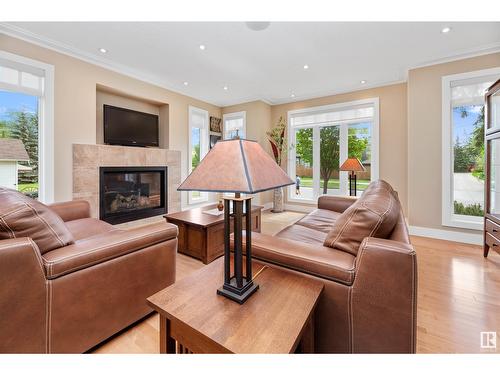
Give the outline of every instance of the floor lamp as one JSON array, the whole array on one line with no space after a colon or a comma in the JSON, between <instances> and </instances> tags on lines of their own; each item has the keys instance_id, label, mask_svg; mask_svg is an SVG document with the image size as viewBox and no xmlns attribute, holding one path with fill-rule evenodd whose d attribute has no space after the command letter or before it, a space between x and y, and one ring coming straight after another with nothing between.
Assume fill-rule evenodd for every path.
<instances>
[{"instance_id":1,"label":"floor lamp","mask_svg":"<svg viewBox=\"0 0 500 375\"><path fill-rule=\"evenodd\" d=\"M357 179L356 172L365 171L365 168L358 158L353 157L345 160L341 166L340 171L349 171L349 192L350 196L357 196Z\"/></svg>"}]
</instances>

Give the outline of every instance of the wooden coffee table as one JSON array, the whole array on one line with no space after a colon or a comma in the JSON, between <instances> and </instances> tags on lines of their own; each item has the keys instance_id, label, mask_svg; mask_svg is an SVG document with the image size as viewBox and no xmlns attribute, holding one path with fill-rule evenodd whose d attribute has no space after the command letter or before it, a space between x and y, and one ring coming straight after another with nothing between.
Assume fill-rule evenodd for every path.
<instances>
[{"instance_id":1,"label":"wooden coffee table","mask_svg":"<svg viewBox=\"0 0 500 375\"><path fill-rule=\"evenodd\" d=\"M201 260L205 265L224 254L224 215L216 216L202 212L216 208L216 204L206 206L164 215L164 218L169 222L177 225L179 229L178 242L178 250L179 252ZM261 216L262 206L252 206L251 214L252 216L252 231L261 232ZM243 220L243 227L245 227L245 220ZM231 234L233 231L231 224Z\"/></svg>"},{"instance_id":2,"label":"wooden coffee table","mask_svg":"<svg viewBox=\"0 0 500 375\"><path fill-rule=\"evenodd\" d=\"M160 314L160 353L293 353L300 346L300 352L314 352L314 310L324 286L321 282L292 273L253 262L254 281L259 285L260 289L242 305L216 294L216 290L223 284L223 260L222 258L148 298L148 304Z\"/></svg>"}]
</instances>

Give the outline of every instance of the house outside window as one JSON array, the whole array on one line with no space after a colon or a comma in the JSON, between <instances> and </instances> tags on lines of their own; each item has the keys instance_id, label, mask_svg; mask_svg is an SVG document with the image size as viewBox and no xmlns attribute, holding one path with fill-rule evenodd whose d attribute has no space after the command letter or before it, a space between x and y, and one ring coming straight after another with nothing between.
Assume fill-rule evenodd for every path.
<instances>
[{"instance_id":1,"label":"house outside window","mask_svg":"<svg viewBox=\"0 0 500 375\"><path fill-rule=\"evenodd\" d=\"M442 221L443 225L478 230L483 229L484 201L484 108L484 94L486 90L498 77L500 69L490 69L481 71L445 76L442 80L443 101L442 105L443 147L443 162Z\"/></svg>"},{"instance_id":2,"label":"house outside window","mask_svg":"<svg viewBox=\"0 0 500 375\"><path fill-rule=\"evenodd\" d=\"M340 165L349 157L357 157L367 170L357 173L357 186L358 194L362 193L371 181L378 178L378 98L370 99L298 110L288 112L288 140L290 147L288 166L288 172L291 178L298 182L299 188L295 186L288 189L288 200L299 202L316 202L319 195L348 195L348 172L339 171Z\"/></svg>"},{"instance_id":3,"label":"house outside window","mask_svg":"<svg viewBox=\"0 0 500 375\"><path fill-rule=\"evenodd\" d=\"M0 186L16 189L27 195L48 203L53 201L53 83L53 66L2 51L0 51Z\"/></svg>"}]
</instances>

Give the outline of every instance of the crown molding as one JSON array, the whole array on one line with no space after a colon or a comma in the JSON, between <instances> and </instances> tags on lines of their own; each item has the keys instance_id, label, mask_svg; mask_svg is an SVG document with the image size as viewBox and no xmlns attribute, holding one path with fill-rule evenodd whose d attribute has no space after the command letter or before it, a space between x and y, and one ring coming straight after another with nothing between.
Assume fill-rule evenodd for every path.
<instances>
[{"instance_id":1,"label":"crown molding","mask_svg":"<svg viewBox=\"0 0 500 375\"><path fill-rule=\"evenodd\" d=\"M357 85L340 90L328 90L302 96L296 96L292 101L290 97L274 99L254 96L248 97L234 101L215 102L208 98L194 96L162 77L145 73L122 64L113 62L107 59L81 50L66 44L39 35L5 22L0 22L0 33L58 52L117 73L142 81L178 94L198 100L221 108L256 101L261 101L271 106L292 103L329 96L338 95L393 85L407 82L408 72L411 70L444 63L500 52L500 43L496 43L485 46L464 50L456 54L437 59L426 61L410 67L405 70L404 75L401 79L397 79L389 81L379 81L361 86Z\"/></svg>"},{"instance_id":2,"label":"crown molding","mask_svg":"<svg viewBox=\"0 0 500 375\"><path fill-rule=\"evenodd\" d=\"M500 52L500 42L470 49L463 50L457 54L450 55L442 58L431 60L426 61L408 68L407 72L411 70L451 62L471 58Z\"/></svg>"},{"instance_id":3,"label":"crown molding","mask_svg":"<svg viewBox=\"0 0 500 375\"><path fill-rule=\"evenodd\" d=\"M148 74L136 69L131 68L125 65L113 62L105 58L94 55L60 42L39 35L13 25L4 22L0 22L0 33L37 45L91 64L153 85L181 95L193 98L215 106L222 107L221 103L215 103L205 98L199 97L194 97L190 94L183 91L177 88L170 82L159 76Z\"/></svg>"},{"instance_id":4,"label":"crown molding","mask_svg":"<svg viewBox=\"0 0 500 375\"><path fill-rule=\"evenodd\" d=\"M351 93L389 86L408 82L406 79L399 79L401 80L385 81L380 81L370 84L365 84L361 86L352 86L345 89L339 90L333 90L317 92L311 95L297 96L292 100L289 98L278 99L274 100L272 105L278 105L289 104L304 101L317 99L330 96L346 94Z\"/></svg>"}]
</instances>

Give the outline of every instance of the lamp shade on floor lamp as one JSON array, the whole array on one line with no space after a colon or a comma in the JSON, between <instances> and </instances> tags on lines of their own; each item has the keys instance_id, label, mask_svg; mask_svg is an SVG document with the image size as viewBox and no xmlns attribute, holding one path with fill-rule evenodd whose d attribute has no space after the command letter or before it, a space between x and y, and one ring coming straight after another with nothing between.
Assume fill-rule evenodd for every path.
<instances>
[{"instance_id":1,"label":"lamp shade on floor lamp","mask_svg":"<svg viewBox=\"0 0 500 375\"><path fill-rule=\"evenodd\" d=\"M350 171L349 178L349 191L351 196L357 196L357 183L356 172L365 171L364 166L358 158L353 157L345 160L341 166L339 170L342 171Z\"/></svg>"}]
</instances>

